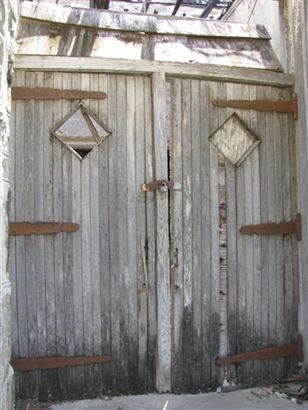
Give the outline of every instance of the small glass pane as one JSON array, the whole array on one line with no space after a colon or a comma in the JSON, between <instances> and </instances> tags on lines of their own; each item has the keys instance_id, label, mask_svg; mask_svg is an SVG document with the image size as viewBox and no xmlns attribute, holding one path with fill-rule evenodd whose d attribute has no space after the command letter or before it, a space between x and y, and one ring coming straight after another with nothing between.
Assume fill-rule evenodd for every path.
<instances>
[{"instance_id":1,"label":"small glass pane","mask_svg":"<svg viewBox=\"0 0 308 410\"><path fill-rule=\"evenodd\" d=\"M90 151L101 143L104 138L108 136L110 132L104 124L93 117L95 116L82 104L81 104L71 113L52 131L55 136L75 153L80 158L84 158Z\"/></svg>"}]
</instances>

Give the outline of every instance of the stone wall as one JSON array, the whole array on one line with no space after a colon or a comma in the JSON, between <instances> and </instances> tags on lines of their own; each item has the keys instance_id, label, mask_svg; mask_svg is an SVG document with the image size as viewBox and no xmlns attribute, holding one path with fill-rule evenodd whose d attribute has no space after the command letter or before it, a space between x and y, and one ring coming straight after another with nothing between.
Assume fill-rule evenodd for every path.
<instances>
[{"instance_id":1,"label":"stone wall","mask_svg":"<svg viewBox=\"0 0 308 410\"><path fill-rule=\"evenodd\" d=\"M304 370L308 371L308 301L307 297L308 293L308 191L307 187L308 171L308 113L307 109L308 105L308 67L307 63L308 47L307 37L308 35L308 3L304 0L285 0L284 5L284 14L286 31L287 47L287 61L288 71L295 74L295 90L298 95L298 107L299 111L296 126L297 160L298 182L298 209L302 216L302 240L299 244L300 284L299 289L299 331L303 338L304 352Z\"/></svg>"},{"instance_id":2,"label":"stone wall","mask_svg":"<svg viewBox=\"0 0 308 410\"><path fill-rule=\"evenodd\" d=\"M9 138L9 123L11 102L10 101L10 83L12 74L11 70L13 47L13 35L16 23L17 13L17 0L0 0L0 104L0 410L10 410L14 408L14 401L13 372L9 364L11 352L11 318L10 305L11 285L7 266L8 258L8 219L10 190L9 185L9 177L8 173L9 167L8 142Z\"/></svg>"}]
</instances>

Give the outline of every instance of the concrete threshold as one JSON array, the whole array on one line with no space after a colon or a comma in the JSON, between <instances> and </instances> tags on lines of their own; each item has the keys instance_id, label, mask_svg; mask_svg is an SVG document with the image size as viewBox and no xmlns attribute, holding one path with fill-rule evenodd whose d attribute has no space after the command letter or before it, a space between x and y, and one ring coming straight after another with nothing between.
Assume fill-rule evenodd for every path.
<instances>
[{"instance_id":1,"label":"concrete threshold","mask_svg":"<svg viewBox=\"0 0 308 410\"><path fill-rule=\"evenodd\" d=\"M301 404L297 404L294 399L290 400L277 393L273 393L271 389L267 388L254 388L252 389L240 390L227 393L215 393L188 395L158 394L152 394L136 396L127 396L115 397L109 400L85 400L51 405L50 410L277 410L301 410L308 409L308 401Z\"/></svg>"}]
</instances>

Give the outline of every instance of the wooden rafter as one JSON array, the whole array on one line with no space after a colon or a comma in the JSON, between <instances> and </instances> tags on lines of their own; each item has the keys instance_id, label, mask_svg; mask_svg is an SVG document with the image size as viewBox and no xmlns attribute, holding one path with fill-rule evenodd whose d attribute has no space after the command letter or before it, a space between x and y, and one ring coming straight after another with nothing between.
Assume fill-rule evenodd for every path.
<instances>
[{"instance_id":1,"label":"wooden rafter","mask_svg":"<svg viewBox=\"0 0 308 410\"><path fill-rule=\"evenodd\" d=\"M150 0L143 0L142 6L140 12L143 13L147 13L148 10L151 2Z\"/></svg>"},{"instance_id":2,"label":"wooden rafter","mask_svg":"<svg viewBox=\"0 0 308 410\"><path fill-rule=\"evenodd\" d=\"M217 0L209 0L209 1L206 6L200 17L203 18L207 18L210 13L211 13L212 9L216 6Z\"/></svg>"},{"instance_id":3,"label":"wooden rafter","mask_svg":"<svg viewBox=\"0 0 308 410\"><path fill-rule=\"evenodd\" d=\"M172 13L173 16L176 15L177 12L181 5L183 0L176 0L176 3L174 9Z\"/></svg>"}]
</instances>

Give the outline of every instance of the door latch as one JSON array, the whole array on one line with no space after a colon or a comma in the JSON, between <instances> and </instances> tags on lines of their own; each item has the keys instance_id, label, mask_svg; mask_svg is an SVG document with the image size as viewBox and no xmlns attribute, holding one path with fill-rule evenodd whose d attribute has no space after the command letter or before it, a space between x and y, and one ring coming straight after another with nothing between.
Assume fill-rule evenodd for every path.
<instances>
[{"instance_id":1,"label":"door latch","mask_svg":"<svg viewBox=\"0 0 308 410\"><path fill-rule=\"evenodd\" d=\"M156 190L160 190L160 192L165 193L163 192L168 192L168 190L181 190L182 186L181 182L170 181L166 180L156 180L158 181L153 181L149 183L146 183L142 184L141 188L143 192L147 192Z\"/></svg>"}]
</instances>

